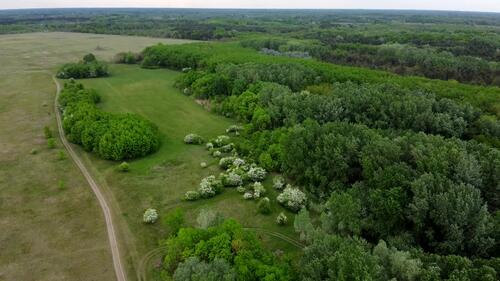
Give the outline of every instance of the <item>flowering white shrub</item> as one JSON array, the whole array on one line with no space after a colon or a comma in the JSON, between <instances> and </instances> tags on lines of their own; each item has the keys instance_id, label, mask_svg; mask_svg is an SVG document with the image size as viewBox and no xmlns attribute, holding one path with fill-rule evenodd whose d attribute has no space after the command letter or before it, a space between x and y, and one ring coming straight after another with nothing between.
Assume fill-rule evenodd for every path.
<instances>
[{"instance_id":1,"label":"flowering white shrub","mask_svg":"<svg viewBox=\"0 0 500 281\"><path fill-rule=\"evenodd\" d=\"M253 191L254 198L260 198L266 191L263 185L259 182L255 182L252 187L253 187L254 193Z\"/></svg>"},{"instance_id":2,"label":"flowering white shrub","mask_svg":"<svg viewBox=\"0 0 500 281\"><path fill-rule=\"evenodd\" d=\"M206 168L207 167L207 163L205 162L201 162L200 164L201 168Z\"/></svg>"},{"instance_id":3,"label":"flowering white shrub","mask_svg":"<svg viewBox=\"0 0 500 281\"><path fill-rule=\"evenodd\" d=\"M285 185L285 181L283 177L281 176L277 176L273 178L273 188L275 188L277 190L281 190L283 189Z\"/></svg>"},{"instance_id":4,"label":"flowering white shrub","mask_svg":"<svg viewBox=\"0 0 500 281\"><path fill-rule=\"evenodd\" d=\"M244 128L241 126L236 125L232 125L230 126L226 129L227 134L228 133L236 133L242 130Z\"/></svg>"},{"instance_id":5,"label":"flowering white shrub","mask_svg":"<svg viewBox=\"0 0 500 281\"><path fill-rule=\"evenodd\" d=\"M152 224L156 222L158 218L158 214L156 210L151 208L148 208L144 213L143 218L143 222L147 223Z\"/></svg>"},{"instance_id":6,"label":"flowering white shrub","mask_svg":"<svg viewBox=\"0 0 500 281\"><path fill-rule=\"evenodd\" d=\"M199 199L200 195L199 192L195 191L188 191L185 193L184 200L189 201L194 201L198 199Z\"/></svg>"},{"instance_id":7,"label":"flowering white shrub","mask_svg":"<svg viewBox=\"0 0 500 281\"><path fill-rule=\"evenodd\" d=\"M246 162L244 162L246 161L240 158L234 158L233 163L232 163L234 167L239 167L245 165Z\"/></svg>"},{"instance_id":8,"label":"flowering white shrub","mask_svg":"<svg viewBox=\"0 0 500 281\"><path fill-rule=\"evenodd\" d=\"M220 159L219 164L220 167L224 169L228 169L233 163L235 159L235 157L229 156L228 157L224 157Z\"/></svg>"},{"instance_id":9,"label":"flowering white shrub","mask_svg":"<svg viewBox=\"0 0 500 281\"><path fill-rule=\"evenodd\" d=\"M263 168L257 167L251 167L247 173L249 179L256 182L261 181L265 179L267 173Z\"/></svg>"},{"instance_id":10,"label":"flowering white shrub","mask_svg":"<svg viewBox=\"0 0 500 281\"><path fill-rule=\"evenodd\" d=\"M286 215L282 212L277 216L276 221L276 223L279 225L285 225L287 223L288 219Z\"/></svg>"},{"instance_id":11,"label":"flowering white shrub","mask_svg":"<svg viewBox=\"0 0 500 281\"><path fill-rule=\"evenodd\" d=\"M284 206L289 209L296 212L305 207L307 201L306 194L301 191L298 188L294 188L289 185L287 185L287 186L281 194L277 196L277 201Z\"/></svg>"},{"instance_id":12,"label":"flowering white shrub","mask_svg":"<svg viewBox=\"0 0 500 281\"><path fill-rule=\"evenodd\" d=\"M247 193L244 193L243 198L247 200L253 199L253 193L249 192L245 192Z\"/></svg>"},{"instance_id":13,"label":"flowering white shrub","mask_svg":"<svg viewBox=\"0 0 500 281\"><path fill-rule=\"evenodd\" d=\"M213 156L219 158L217 157L221 157L222 153L218 150L215 150L212 154Z\"/></svg>"},{"instance_id":14,"label":"flowering white shrub","mask_svg":"<svg viewBox=\"0 0 500 281\"><path fill-rule=\"evenodd\" d=\"M236 190L237 190L237 192L241 193L245 193L246 192L246 188L242 186L238 186Z\"/></svg>"},{"instance_id":15,"label":"flowering white shrub","mask_svg":"<svg viewBox=\"0 0 500 281\"><path fill-rule=\"evenodd\" d=\"M214 146L217 147L221 147L225 145L229 144L230 138L231 137L224 135L220 135L222 136L218 136L213 142Z\"/></svg>"},{"instance_id":16,"label":"flowering white shrub","mask_svg":"<svg viewBox=\"0 0 500 281\"><path fill-rule=\"evenodd\" d=\"M241 176L233 172L231 172L227 174L222 174L222 175L221 179L224 186L230 187L234 187L239 186L243 184L243 180L242 180Z\"/></svg>"},{"instance_id":17,"label":"flowering white shrub","mask_svg":"<svg viewBox=\"0 0 500 281\"><path fill-rule=\"evenodd\" d=\"M191 133L191 134L186 135L184 138L184 142L187 144L202 144L204 141L202 137L196 134Z\"/></svg>"},{"instance_id":18,"label":"flowering white shrub","mask_svg":"<svg viewBox=\"0 0 500 281\"><path fill-rule=\"evenodd\" d=\"M208 142L206 145L207 150L210 150L214 148L214 146L212 142Z\"/></svg>"},{"instance_id":19,"label":"flowering white shrub","mask_svg":"<svg viewBox=\"0 0 500 281\"><path fill-rule=\"evenodd\" d=\"M228 153L232 151L234 147L234 144L232 143L225 145L220 148L220 151L226 153Z\"/></svg>"},{"instance_id":20,"label":"flowering white shrub","mask_svg":"<svg viewBox=\"0 0 500 281\"><path fill-rule=\"evenodd\" d=\"M201 180L198 191L201 197L202 197L206 198L215 196L220 190L221 188L221 183L220 181L216 179L216 177L212 175L205 178Z\"/></svg>"}]
</instances>

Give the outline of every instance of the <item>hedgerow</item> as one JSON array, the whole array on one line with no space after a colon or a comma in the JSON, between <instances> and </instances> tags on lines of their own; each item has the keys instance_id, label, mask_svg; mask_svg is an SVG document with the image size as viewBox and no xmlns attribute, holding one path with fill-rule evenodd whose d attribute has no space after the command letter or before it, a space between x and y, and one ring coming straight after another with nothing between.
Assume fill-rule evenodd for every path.
<instances>
[{"instance_id":1,"label":"hedgerow","mask_svg":"<svg viewBox=\"0 0 500 281\"><path fill-rule=\"evenodd\" d=\"M85 150L93 152L105 159L115 160L130 159L144 156L158 150L160 143L159 132L155 125L139 116L132 114L113 114L101 111L94 105L99 99L96 92L85 90L82 85L73 81L66 83L61 95L63 114L63 124L64 130L71 142L82 145Z\"/></svg>"}]
</instances>

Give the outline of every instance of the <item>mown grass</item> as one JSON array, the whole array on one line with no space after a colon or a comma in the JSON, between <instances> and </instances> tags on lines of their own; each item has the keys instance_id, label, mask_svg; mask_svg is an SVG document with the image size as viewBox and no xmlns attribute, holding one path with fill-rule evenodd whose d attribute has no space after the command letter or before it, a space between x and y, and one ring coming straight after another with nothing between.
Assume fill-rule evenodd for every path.
<instances>
[{"instance_id":1,"label":"mown grass","mask_svg":"<svg viewBox=\"0 0 500 281\"><path fill-rule=\"evenodd\" d=\"M197 133L208 139L224 133L226 129L233 121L208 112L189 97L185 96L173 86L175 79L180 73L168 70L146 70L135 66L111 65L111 77L81 81L88 87L96 89L102 96L101 106L103 110L114 112L133 112L149 119L159 126L162 137L162 146L158 152L147 157L129 162L131 172L121 173L115 168L119 163L97 159L94 155L83 153L103 177L116 198L132 232L137 240L137 252L138 256L158 246L158 240L166 238L169 230L159 223L153 226L145 226L141 220L144 210L150 207L157 208L163 217L177 207L184 211L187 225L195 225L198 213L203 209L212 209L223 213L225 217L235 218L246 227L257 227L279 232L295 237L292 227L293 214L288 213L290 224L284 227L276 225L275 218L283 208L274 203L273 213L269 215L258 214L255 201L247 201L233 189L226 189L224 193L214 198L192 202L180 201L187 190L196 190L202 178L211 174L218 175L221 170L217 167L218 160L211 157L204 146L188 145L183 143L184 136L189 133ZM295 248L287 243L264 235L260 235L269 247L295 253ZM278 195L271 188L271 176L264 182L272 200ZM207 162L210 167L204 168L200 167L200 162Z\"/></svg>"}]
</instances>

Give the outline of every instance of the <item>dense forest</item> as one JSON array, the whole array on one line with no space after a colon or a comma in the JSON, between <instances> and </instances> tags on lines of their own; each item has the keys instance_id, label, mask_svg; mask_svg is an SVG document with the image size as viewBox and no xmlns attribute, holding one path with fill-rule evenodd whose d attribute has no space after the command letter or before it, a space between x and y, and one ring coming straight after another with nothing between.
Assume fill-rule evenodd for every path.
<instances>
[{"instance_id":1,"label":"dense forest","mask_svg":"<svg viewBox=\"0 0 500 281\"><path fill-rule=\"evenodd\" d=\"M279 175L279 190L289 184L277 198L280 203L301 202L287 207L296 213L292 224L305 245L299 257L277 256L263 249L255 237L233 221L215 217L203 229L183 228L161 242L170 248L164 258L162 272L176 280L314 280L499 280L500 273L500 15L491 13L426 12L412 11L335 11L181 10L76 9L62 10L1 12L0 33L39 31L71 31L155 36L218 41L178 45L154 45L137 54L128 52L117 54L115 63L140 64L143 68L169 68L184 72L175 84L184 94L203 101L214 112L238 121L243 125L231 139L231 153L258 166L249 167L254 173ZM72 140L108 159L131 158L153 152L159 146L154 125L136 116L110 116L97 109L98 95L74 82L68 82L59 102L64 106L65 128ZM120 132L136 125L146 136L142 151L114 151L108 141L113 140L120 144ZM63 66L61 73L87 68L97 62L87 59L77 64ZM225 184L209 176L201 183L208 187ZM232 170L235 158L226 164L221 158L220 165ZM185 143L197 142L195 136L190 134ZM277 224L286 224L286 217L277 217Z\"/></svg>"},{"instance_id":2,"label":"dense forest","mask_svg":"<svg viewBox=\"0 0 500 281\"><path fill-rule=\"evenodd\" d=\"M177 85L184 93L198 99L209 100L213 111L245 123L244 129L234 141L238 155L255 162L266 170L284 175L286 180L307 193L308 208L300 208L293 224L307 246L301 259L293 266L296 276L280 276L273 280L375 280L491 280L498 278L499 193L500 169L498 105L500 94L497 87L469 86L450 82L394 75L375 71L329 64L307 58L280 56L241 47L249 44L229 42L180 46L155 45L142 51L142 67L151 68L164 67L182 70L186 73L178 80ZM290 200L297 196L290 193Z\"/></svg>"}]
</instances>

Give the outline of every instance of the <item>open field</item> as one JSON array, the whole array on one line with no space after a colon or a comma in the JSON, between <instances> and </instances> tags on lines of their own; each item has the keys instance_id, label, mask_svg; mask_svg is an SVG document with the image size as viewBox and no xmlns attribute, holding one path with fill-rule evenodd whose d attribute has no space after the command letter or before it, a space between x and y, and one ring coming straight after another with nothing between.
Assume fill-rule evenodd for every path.
<instances>
[{"instance_id":1,"label":"open field","mask_svg":"<svg viewBox=\"0 0 500 281\"><path fill-rule=\"evenodd\" d=\"M114 280L114 274L102 214L93 195L84 179L69 159L59 160L59 152L63 148L58 141L55 149L48 149L43 134L43 126L51 126L55 136L55 119L52 105L56 88L51 80L53 69L59 64L79 59L84 53L93 52L100 58L109 59L119 51L137 51L156 42L179 43L183 41L87 34L59 33L38 33L36 34L10 35L0 36L0 122L0 280ZM34 155L30 154L33 148L39 152Z\"/></svg>"},{"instance_id":2,"label":"open field","mask_svg":"<svg viewBox=\"0 0 500 281\"><path fill-rule=\"evenodd\" d=\"M175 208L180 208L184 211L188 225L196 225L196 217L202 208L210 208L221 212L227 217L235 218L246 227L256 227L293 235L292 226L280 227L275 224L276 215L283 209L276 206L272 214L265 216L257 213L255 201L246 201L234 190L227 190L214 198L192 202L180 201L186 191L197 189L199 183L202 178L211 174L218 175L219 171L216 160L212 158L203 146L184 145L183 139L186 134L193 132L197 133L208 139L224 133L226 128L233 123L228 119L209 113L190 98L181 94L179 90L173 87L174 80L180 73L168 70L145 70L136 66L112 65L110 69L112 76L105 78L82 80L86 87L97 89L102 98L101 109L112 112L133 112L145 117L157 124L162 134L162 146L158 152L150 156L130 162L131 171L127 173L116 172L117 163L98 159L96 156L80 151L82 157L87 160L88 166L95 167L94 173L103 179L103 185L109 189L127 221L134 240L135 250L128 255L130 264L137 264L137 260L150 250L158 246L158 239L166 237L167 231L159 222L153 226L144 226L141 219L143 211L150 207L156 208L163 217ZM277 241L266 235L261 236L271 247L293 251L293 246L282 241ZM269 178L267 186L271 198L275 198ZM210 166L205 169L200 167L200 162L207 162Z\"/></svg>"}]
</instances>

